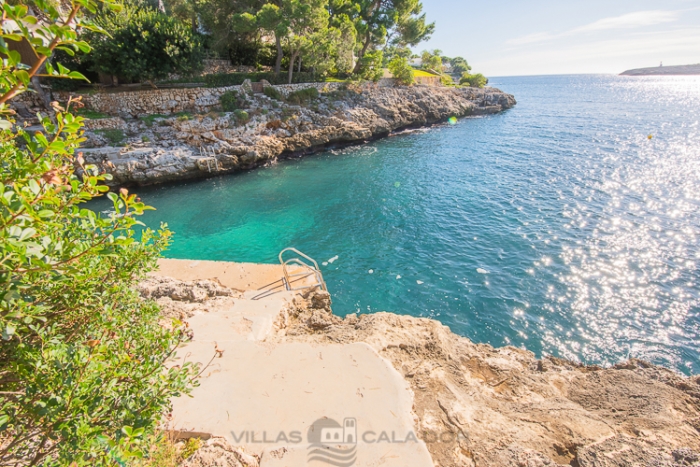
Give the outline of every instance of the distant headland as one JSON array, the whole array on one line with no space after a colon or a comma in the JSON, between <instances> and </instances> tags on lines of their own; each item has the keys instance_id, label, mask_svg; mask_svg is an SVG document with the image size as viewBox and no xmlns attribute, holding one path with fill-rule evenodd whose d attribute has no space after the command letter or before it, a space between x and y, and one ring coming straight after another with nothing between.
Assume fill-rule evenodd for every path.
<instances>
[{"instance_id":1,"label":"distant headland","mask_svg":"<svg viewBox=\"0 0 700 467\"><path fill-rule=\"evenodd\" d=\"M632 76L641 76L664 75L700 75L700 64L695 64L693 65L669 66L652 67L627 70L619 75Z\"/></svg>"}]
</instances>

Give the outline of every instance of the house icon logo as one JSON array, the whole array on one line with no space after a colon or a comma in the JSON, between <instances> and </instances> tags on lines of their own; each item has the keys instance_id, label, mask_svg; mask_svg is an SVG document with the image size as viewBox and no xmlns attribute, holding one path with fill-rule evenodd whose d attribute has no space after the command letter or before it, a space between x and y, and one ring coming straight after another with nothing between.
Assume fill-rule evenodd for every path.
<instances>
[{"instance_id":1,"label":"house icon logo","mask_svg":"<svg viewBox=\"0 0 700 467\"><path fill-rule=\"evenodd\" d=\"M330 465L337 467L350 467L356 462L357 434L357 423L355 418L344 418L342 425L332 419L324 418L314 422L308 431L307 436L309 444L309 450L307 460L309 464Z\"/></svg>"}]
</instances>

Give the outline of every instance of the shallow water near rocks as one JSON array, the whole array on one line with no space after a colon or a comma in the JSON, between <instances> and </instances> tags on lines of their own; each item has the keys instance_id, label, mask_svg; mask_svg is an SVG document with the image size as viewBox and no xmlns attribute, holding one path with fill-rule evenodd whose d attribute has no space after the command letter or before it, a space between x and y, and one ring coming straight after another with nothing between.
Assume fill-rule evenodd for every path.
<instances>
[{"instance_id":1,"label":"shallow water near rocks","mask_svg":"<svg viewBox=\"0 0 700 467\"><path fill-rule=\"evenodd\" d=\"M336 314L390 311L438 319L455 331L477 342L524 347L540 356L550 354L587 363L612 364L628 357L638 357L688 373L700 372L700 354L697 343L700 325L700 77L555 76L492 79L491 84L515 95L518 106L495 116L462 119L456 123L392 137L366 145L327 152L231 176L137 190L145 201L158 209L144 217L151 227L165 220L176 234L167 257L248 262L276 262L279 250L292 245L322 262Z\"/></svg>"}]
</instances>

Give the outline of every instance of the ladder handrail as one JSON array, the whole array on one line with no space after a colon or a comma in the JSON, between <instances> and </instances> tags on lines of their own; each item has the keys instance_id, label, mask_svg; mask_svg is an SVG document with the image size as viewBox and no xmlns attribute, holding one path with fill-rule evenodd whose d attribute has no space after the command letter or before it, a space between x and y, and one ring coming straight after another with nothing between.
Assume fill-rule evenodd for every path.
<instances>
[{"instance_id":1,"label":"ladder handrail","mask_svg":"<svg viewBox=\"0 0 700 467\"><path fill-rule=\"evenodd\" d=\"M277 289L283 288L288 291L294 291L318 287L327 292L327 287L317 261L293 247L289 247L281 251L278 256L283 270L283 278L266 285L258 289L259 294L253 297L252 300L257 300L282 291ZM297 255L286 260L284 258L284 253L291 252ZM288 268L293 265L299 267L298 272L291 272ZM306 279L313 276L315 283L310 284L306 283ZM294 284L300 282L303 284L294 288Z\"/></svg>"},{"instance_id":2,"label":"ladder handrail","mask_svg":"<svg viewBox=\"0 0 700 467\"><path fill-rule=\"evenodd\" d=\"M283 271L288 288L288 290L296 290L291 288L292 279L290 278L300 274L294 274L290 275L286 267L292 263L295 263L301 266L311 269L316 277L317 281L316 285L320 286L322 290L326 291L328 290L317 262L309 256L292 247L288 247L281 251L278 256L279 260L283 267ZM285 261L283 257L285 252L292 252L305 259L312 264L305 263L298 258L291 258Z\"/></svg>"}]
</instances>

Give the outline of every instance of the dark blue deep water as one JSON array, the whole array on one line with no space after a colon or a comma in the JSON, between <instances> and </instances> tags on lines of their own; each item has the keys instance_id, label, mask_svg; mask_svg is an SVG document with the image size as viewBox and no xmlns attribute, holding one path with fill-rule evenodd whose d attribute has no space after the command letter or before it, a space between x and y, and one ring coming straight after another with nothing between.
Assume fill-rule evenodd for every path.
<instances>
[{"instance_id":1,"label":"dark blue deep water","mask_svg":"<svg viewBox=\"0 0 700 467\"><path fill-rule=\"evenodd\" d=\"M292 245L321 261L337 313L388 311L435 318L473 340L499 346L508 344L588 363L612 364L633 355L689 373L699 373L700 293L700 77L551 76L493 79L491 84L517 96L518 106L497 116L461 119L455 126L446 125L345 150L333 151L232 176L138 190L144 200L158 209L144 218L151 226L165 220L177 235L168 257L251 262L275 262L278 251Z\"/></svg>"}]
</instances>

